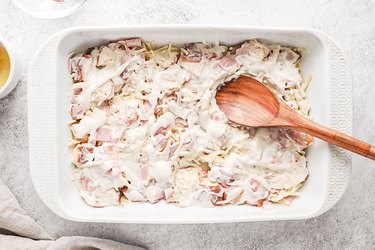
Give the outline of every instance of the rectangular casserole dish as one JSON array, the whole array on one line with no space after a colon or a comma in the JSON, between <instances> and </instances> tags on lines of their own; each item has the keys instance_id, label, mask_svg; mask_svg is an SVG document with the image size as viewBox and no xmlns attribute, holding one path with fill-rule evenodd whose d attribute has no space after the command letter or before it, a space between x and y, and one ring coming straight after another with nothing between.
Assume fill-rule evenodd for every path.
<instances>
[{"instance_id":1,"label":"rectangular casserole dish","mask_svg":"<svg viewBox=\"0 0 375 250\"><path fill-rule=\"evenodd\" d=\"M156 204L136 203L121 207L94 208L87 205L81 198L71 178L71 154L66 143L71 136L68 125L69 117L71 81L67 69L69 55L74 52L122 38L139 37L147 41L153 41L159 46L170 42L180 45L188 42L215 41L228 45L233 45L254 38L266 43L275 43L290 46L301 47L306 49L302 62L302 73L304 77L309 74L314 75L308 91L308 96L311 107L311 115L315 121L351 135L352 123L352 88L351 75L346 58L331 38L320 32L312 29L292 28L240 27L175 25L171 26L95 27L80 27L63 30L50 37L37 52L30 66L28 88L28 117L30 165L31 176L35 188L42 201L53 211L60 216L70 220L90 222L135 223L208 223L275 220L304 219L317 216L329 210L344 193L350 175L351 159L349 153L316 139L314 144L308 149L308 161L309 177L301 190L300 195L290 206L275 205L267 209L247 205L206 208L194 207L180 208L161 202Z\"/></svg>"}]
</instances>

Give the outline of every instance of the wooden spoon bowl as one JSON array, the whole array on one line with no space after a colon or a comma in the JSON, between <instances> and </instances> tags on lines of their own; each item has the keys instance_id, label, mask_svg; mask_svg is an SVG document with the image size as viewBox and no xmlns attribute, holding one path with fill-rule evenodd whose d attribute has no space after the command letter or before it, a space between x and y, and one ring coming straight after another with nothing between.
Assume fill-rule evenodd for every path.
<instances>
[{"instance_id":1,"label":"wooden spoon bowl","mask_svg":"<svg viewBox=\"0 0 375 250\"><path fill-rule=\"evenodd\" d=\"M230 121L243 125L253 127L278 127L294 129L319 138L333 144L374 160L375 160L375 147L357 139L314 122L300 114L291 108L263 84L251 77L242 74L237 80L230 82L225 85L217 92L216 101L221 110L223 111Z\"/></svg>"}]
</instances>

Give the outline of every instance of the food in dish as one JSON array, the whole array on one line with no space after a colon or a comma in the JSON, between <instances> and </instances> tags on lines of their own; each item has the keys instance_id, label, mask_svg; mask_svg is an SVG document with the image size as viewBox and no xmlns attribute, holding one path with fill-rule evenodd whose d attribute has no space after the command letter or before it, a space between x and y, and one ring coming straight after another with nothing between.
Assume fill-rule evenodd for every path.
<instances>
[{"instance_id":1,"label":"food in dish","mask_svg":"<svg viewBox=\"0 0 375 250\"><path fill-rule=\"evenodd\" d=\"M230 123L215 103L215 95L218 87L242 74L248 74L260 80L292 107L307 116L310 108L305 93L308 84L302 79L299 68L301 54L299 49L261 43L256 40L249 40L240 45L231 47L212 43L191 43L179 48L170 44L157 49L152 43L133 38L110 43L75 55L69 61L69 71L72 79L71 126L73 137L71 141L74 167L73 173L83 199L91 206L98 207L124 204L128 202L147 201L153 203L162 200L180 206L207 206L233 204L246 204L264 206L273 202L288 203L295 197L308 175L305 150L312 142L312 138L302 133L278 128L248 128Z\"/></svg>"}]
</instances>

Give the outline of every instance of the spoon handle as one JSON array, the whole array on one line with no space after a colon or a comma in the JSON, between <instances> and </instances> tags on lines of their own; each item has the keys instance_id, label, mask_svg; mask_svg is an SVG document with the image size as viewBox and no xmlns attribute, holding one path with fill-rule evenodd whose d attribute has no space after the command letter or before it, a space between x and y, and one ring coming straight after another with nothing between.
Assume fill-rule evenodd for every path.
<instances>
[{"instance_id":1,"label":"spoon handle","mask_svg":"<svg viewBox=\"0 0 375 250\"><path fill-rule=\"evenodd\" d=\"M301 131L321 139L335 145L366 157L370 159L375 160L375 147L360 140L352 137L345 134L329 128L317 123L310 120L302 116L301 123L295 128Z\"/></svg>"}]
</instances>

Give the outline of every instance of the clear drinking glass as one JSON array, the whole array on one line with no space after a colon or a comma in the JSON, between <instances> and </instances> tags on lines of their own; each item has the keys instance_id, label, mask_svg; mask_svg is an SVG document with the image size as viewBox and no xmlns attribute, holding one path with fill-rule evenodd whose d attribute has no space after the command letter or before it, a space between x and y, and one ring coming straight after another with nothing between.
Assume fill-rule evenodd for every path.
<instances>
[{"instance_id":1,"label":"clear drinking glass","mask_svg":"<svg viewBox=\"0 0 375 250\"><path fill-rule=\"evenodd\" d=\"M76 11L84 4L86 0L13 0L14 4L22 10L28 14L37 17L47 19L52 19L64 17L70 15Z\"/></svg>"}]
</instances>

